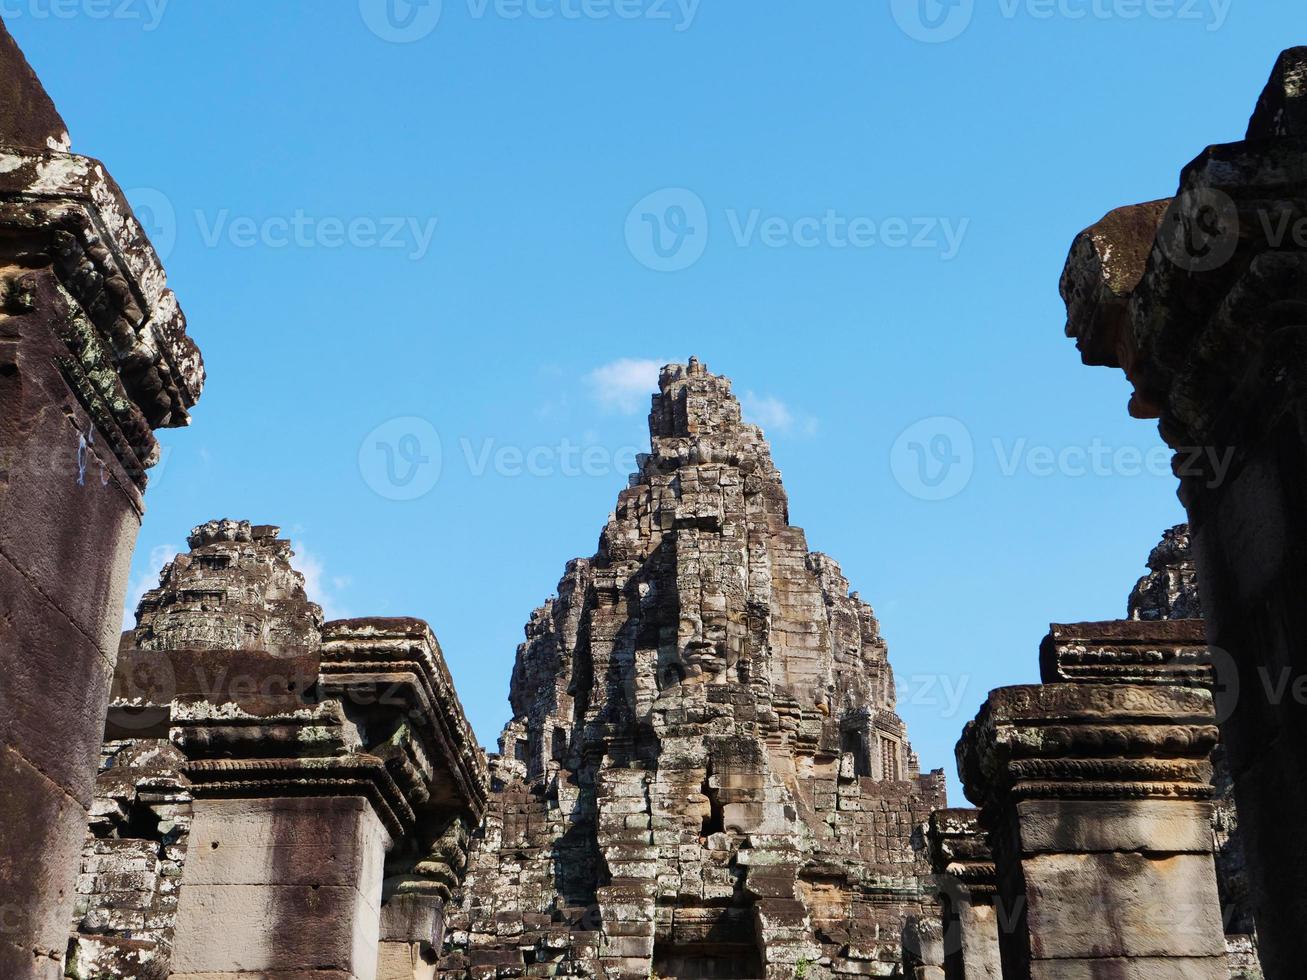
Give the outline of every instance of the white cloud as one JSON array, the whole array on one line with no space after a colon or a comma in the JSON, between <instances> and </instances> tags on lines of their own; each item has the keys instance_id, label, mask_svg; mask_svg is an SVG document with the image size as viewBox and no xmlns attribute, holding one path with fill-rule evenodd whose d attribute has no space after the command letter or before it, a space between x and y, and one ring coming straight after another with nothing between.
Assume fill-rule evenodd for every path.
<instances>
[{"instance_id":1,"label":"white cloud","mask_svg":"<svg viewBox=\"0 0 1307 980\"><path fill-rule=\"evenodd\" d=\"M304 576L305 590L310 600L321 606L326 621L349 618L350 614L340 601L339 593L345 590L351 581L348 577L328 575L324 562L306 547L302 540L294 540L291 545L295 555L292 566Z\"/></svg>"},{"instance_id":2,"label":"white cloud","mask_svg":"<svg viewBox=\"0 0 1307 980\"><path fill-rule=\"evenodd\" d=\"M180 550L175 544L164 544L152 548L149 553L147 568L136 578L131 580L123 611L122 624L122 631L134 629L136 625L136 609L146 592L158 586L160 575L164 566L173 560Z\"/></svg>"},{"instance_id":3,"label":"white cloud","mask_svg":"<svg viewBox=\"0 0 1307 980\"><path fill-rule=\"evenodd\" d=\"M587 377L593 395L604 409L630 415L647 410L650 397L657 391L660 368L667 362L655 359L622 358L603 365L590 372Z\"/></svg>"},{"instance_id":4,"label":"white cloud","mask_svg":"<svg viewBox=\"0 0 1307 980\"><path fill-rule=\"evenodd\" d=\"M809 436L816 434L818 425L817 418L793 411L784 401L772 396L761 396L752 391L747 391L741 398L742 411L746 420L758 425L768 432L789 435L793 434Z\"/></svg>"}]
</instances>

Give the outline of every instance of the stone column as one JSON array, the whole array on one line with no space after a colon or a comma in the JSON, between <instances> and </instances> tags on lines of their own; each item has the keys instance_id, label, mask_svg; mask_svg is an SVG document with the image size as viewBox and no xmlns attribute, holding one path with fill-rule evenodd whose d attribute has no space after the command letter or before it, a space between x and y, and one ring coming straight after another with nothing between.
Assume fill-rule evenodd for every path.
<instances>
[{"instance_id":1,"label":"stone column","mask_svg":"<svg viewBox=\"0 0 1307 980\"><path fill-rule=\"evenodd\" d=\"M1041 675L1044 682L1118 683L1144 685L1175 685L1201 688L1212 692L1219 722L1227 717L1238 697L1234 688L1235 668L1229 656L1207 647L1203 621L1198 619L1128 620L1052 625L1040 648ZM1247 899L1248 890L1244 844L1235 807L1224 746L1219 744L1213 754L1213 824L1217 882L1232 977L1257 968L1257 944Z\"/></svg>"},{"instance_id":2,"label":"stone column","mask_svg":"<svg viewBox=\"0 0 1307 980\"><path fill-rule=\"evenodd\" d=\"M0 902L0 975L15 978L60 976L117 644L131 555L142 516L145 472L159 456L153 429L184 424L204 382L201 361L155 254L120 191L97 161L70 153L68 135L58 114L7 32L0 24L0 786L0 862L6 887Z\"/></svg>"},{"instance_id":3,"label":"stone column","mask_svg":"<svg viewBox=\"0 0 1307 980\"><path fill-rule=\"evenodd\" d=\"M142 882L141 895L92 891L93 910L115 924L127 924L143 902L154 912L148 937L124 926L107 937L99 919L81 915L75 949L89 979L144 976L122 965L148 964L152 975L225 980L302 976L333 980L418 980L433 973L443 938L444 909L465 870L469 828L479 819L487 795L484 760L461 710L434 634L416 619L362 619L322 624L320 610L308 601L288 544L272 526L215 520L192 531L189 553L177 556L141 603L136 630L124 636L107 727L108 747L142 763L164 763L188 801L184 847L170 828L148 826L123 812L86 843L90 855L134 849L168 858L169 888ZM97 803L116 813L118 798L134 798L159 775L142 767L124 786L107 774Z\"/></svg>"},{"instance_id":4,"label":"stone column","mask_svg":"<svg viewBox=\"0 0 1307 980\"><path fill-rule=\"evenodd\" d=\"M996 907L996 886L994 860L987 836L979 823L979 811L971 809L948 809L933 812L927 826L926 843L932 867L943 926L944 972L947 980L1001 980L1002 974L998 931L1006 922L1006 911Z\"/></svg>"},{"instance_id":5,"label":"stone column","mask_svg":"<svg viewBox=\"0 0 1307 980\"><path fill-rule=\"evenodd\" d=\"M1292 831L1307 805L1307 636L1295 626L1307 585L1307 239L1307 173L1302 166L1307 118L1302 80L1307 71L1307 47L1284 51L1256 108L1244 141L1210 147L1183 171L1176 200L1119 209L1077 237L1063 277L1068 325L1085 363L1123 368L1134 385L1130 414L1160 420L1160 433L1176 451L1175 466L1196 549L1209 642L1237 665L1238 698L1222 731L1248 851L1251 894L1264 968L1270 978L1297 978L1307 953L1307 892L1298 885L1307 863L1307 836Z\"/></svg>"},{"instance_id":6,"label":"stone column","mask_svg":"<svg viewBox=\"0 0 1307 980\"><path fill-rule=\"evenodd\" d=\"M934 918L911 916L905 921L902 937L904 975L910 980L945 980L944 962L945 958L943 929L940 922Z\"/></svg>"},{"instance_id":7,"label":"stone column","mask_svg":"<svg viewBox=\"0 0 1307 980\"><path fill-rule=\"evenodd\" d=\"M959 768L968 797L981 806L981 820L994 846L1000 907L1014 912L1012 927L1000 931L1004 978L1011 980L1074 980L1109 975L1120 980L1225 980L1228 976L1212 854L1209 757L1218 735L1209 692L1165 686L1053 684L994 690L976 719L969 723L958 746Z\"/></svg>"}]
</instances>

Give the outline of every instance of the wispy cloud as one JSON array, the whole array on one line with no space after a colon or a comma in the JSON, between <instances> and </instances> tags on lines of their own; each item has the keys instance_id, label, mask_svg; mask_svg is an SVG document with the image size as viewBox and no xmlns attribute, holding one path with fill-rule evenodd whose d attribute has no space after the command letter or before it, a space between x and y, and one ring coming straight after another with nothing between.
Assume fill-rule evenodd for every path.
<instances>
[{"instance_id":1,"label":"wispy cloud","mask_svg":"<svg viewBox=\"0 0 1307 980\"><path fill-rule=\"evenodd\" d=\"M655 359L621 358L600 366L586 376L594 397L605 410L626 414L636 414L648 408L650 396L657 391L659 371L666 361Z\"/></svg>"},{"instance_id":2,"label":"wispy cloud","mask_svg":"<svg viewBox=\"0 0 1307 980\"><path fill-rule=\"evenodd\" d=\"M747 390L741 398L742 411L746 420L758 425L768 432L774 434L797 435L810 436L816 433L818 426L817 418L794 410L783 401L773 396L763 396Z\"/></svg>"},{"instance_id":3,"label":"wispy cloud","mask_svg":"<svg viewBox=\"0 0 1307 980\"><path fill-rule=\"evenodd\" d=\"M305 590L310 600L321 606L326 621L349 618L351 614L342 604L340 594L346 590L350 584L349 577L329 575L324 561L307 547L302 540L294 540L291 547L294 552L293 567L303 575L305 582Z\"/></svg>"},{"instance_id":4,"label":"wispy cloud","mask_svg":"<svg viewBox=\"0 0 1307 980\"><path fill-rule=\"evenodd\" d=\"M147 567L135 578L131 580L123 611L122 624L122 631L134 629L136 625L136 609L146 592L158 586L163 567L174 559L180 550L175 544L164 544L152 548L149 553Z\"/></svg>"}]
</instances>

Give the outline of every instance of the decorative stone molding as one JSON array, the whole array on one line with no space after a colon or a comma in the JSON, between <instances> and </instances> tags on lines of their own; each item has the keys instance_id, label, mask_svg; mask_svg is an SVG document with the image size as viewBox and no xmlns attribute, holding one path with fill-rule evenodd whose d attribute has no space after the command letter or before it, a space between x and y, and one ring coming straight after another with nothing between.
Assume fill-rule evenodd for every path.
<instances>
[{"instance_id":1,"label":"decorative stone molding","mask_svg":"<svg viewBox=\"0 0 1307 980\"><path fill-rule=\"evenodd\" d=\"M1174 467L1189 520L1210 646L1229 668L1222 682L1229 710L1221 712L1224 756L1238 805L1259 942L1268 976L1296 976L1301 970L1301 935L1307 916L1307 895L1286 880L1282 868L1307 866L1307 842L1282 830L1307 807L1307 755L1302 751L1306 701L1298 694L1307 665L1307 649L1293 626L1307 578L1307 511L1300 492L1307 479L1307 169L1307 115L1304 106L1307 48L1295 47L1279 56L1242 141L1211 146L1183 170L1174 201L1115 212L1076 239L1063 278L1068 335L1075 337L1085 363L1121 367L1132 382L1131 414L1158 419L1161 435L1176 452Z\"/></svg>"},{"instance_id":2,"label":"decorative stone molding","mask_svg":"<svg viewBox=\"0 0 1307 980\"><path fill-rule=\"evenodd\" d=\"M1053 624L1040 647L1041 679L1048 684L1065 682L1140 685L1156 684L1214 689L1218 683L1218 660L1209 650L1203 620L1171 620L1149 621L1116 620L1112 621L1070 624Z\"/></svg>"},{"instance_id":3,"label":"decorative stone molding","mask_svg":"<svg viewBox=\"0 0 1307 980\"><path fill-rule=\"evenodd\" d=\"M1003 688L992 692L975 720L967 724L958 746L958 764L966 795L975 802L992 801L1002 794L1016 800L1033 799L1208 798L1211 794L1209 756L1219 737L1211 695L1206 690L1156 686L1085 684L1053 684Z\"/></svg>"},{"instance_id":4,"label":"decorative stone molding","mask_svg":"<svg viewBox=\"0 0 1307 980\"><path fill-rule=\"evenodd\" d=\"M365 619L322 624L320 611L304 595L302 576L291 567L292 551L273 526L225 520L199 525L188 538L192 549L163 568L160 587L142 598L136 629L124 635L108 724L109 736L128 746L159 738L174 752L194 806L192 854L183 865L174 946L154 958L177 973L272 972L334 964L347 976L373 977L378 962L433 961L443 939L445 905L465 873L469 830L480 818L488 790L484 761L454 692L436 637L417 619ZM290 928L322 940L275 947L277 932ZM231 927L245 948L234 951L213 932ZM76 947L87 955L100 949L97 938L80 935ZM324 861L312 852L317 845L331 851Z\"/></svg>"},{"instance_id":5,"label":"decorative stone molding","mask_svg":"<svg viewBox=\"0 0 1307 980\"><path fill-rule=\"evenodd\" d=\"M203 387L205 374L199 350L186 334L186 321L170 288L158 257L119 188L98 161L66 152L31 150L0 144L0 250L13 264L34 270L4 281L5 305L20 309L40 303L54 304L47 321L69 348L61 364L68 382L126 469L144 488L144 471L159 460L152 429L185 425ZM43 296L37 273L47 265L54 272L62 294Z\"/></svg>"},{"instance_id":6,"label":"decorative stone molding","mask_svg":"<svg viewBox=\"0 0 1307 980\"><path fill-rule=\"evenodd\" d=\"M119 190L100 163L71 153L67 127L11 37L0 23L0 597L0 782L0 856L10 912L0 936L0 975L17 980L51 980L62 973L89 810L96 801L96 772L132 551L144 509L145 470L159 458L153 429L185 424L203 386L203 366L157 257Z\"/></svg>"},{"instance_id":7,"label":"decorative stone molding","mask_svg":"<svg viewBox=\"0 0 1307 980\"><path fill-rule=\"evenodd\" d=\"M999 930L1011 918L997 900L997 872L988 836L980 824L978 811L969 809L948 809L934 812L925 828L924 843L933 870L940 922L943 958L941 963L946 980L1002 980L999 944Z\"/></svg>"},{"instance_id":8,"label":"decorative stone molding","mask_svg":"<svg viewBox=\"0 0 1307 980\"><path fill-rule=\"evenodd\" d=\"M1171 975L1224 980L1228 972L1213 861L1210 755L1219 738L1211 694L1204 689L1157 685L1058 683L995 690L958 744L959 769L967 796L981 807L979 819L994 847L998 908L1010 918L999 932L1004 978L1019 980L1091 975L1103 959L1117 960L1114 976L1140 978Z\"/></svg>"}]
</instances>

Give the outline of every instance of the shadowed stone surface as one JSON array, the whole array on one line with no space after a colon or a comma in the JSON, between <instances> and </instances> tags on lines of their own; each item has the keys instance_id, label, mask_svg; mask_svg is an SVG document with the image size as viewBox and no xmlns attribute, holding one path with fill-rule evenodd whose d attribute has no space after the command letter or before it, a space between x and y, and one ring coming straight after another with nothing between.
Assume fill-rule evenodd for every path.
<instances>
[{"instance_id":1,"label":"shadowed stone surface","mask_svg":"<svg viewBox=\"0 0 1307 980\"><path fill-rule=\"evenodd\" d=\"M438 643L427 624L415 619L359 619L323 624L319 608L308 600L289 545L273 527L223 519L200 525L139 606L136 629L123 635L90 834L85 844L70 963L80 978L333 976L342 980L375 980L380 964L432 961L443 939L445 904L463 876L469 831L482 813L486 794L484 761L453 690Z\"/></svg>"},{"instance_id":2,"label":"shadowed stone surface","mask_svg":"<svg viewBox=\"0 0 1307 980\"><path fill-rule=\"evenodd\" d=\"M203 364L154 251L114 181L96 160L70 153L64 123L7 31L0 24L0 754L4 767L4 819L0 821L0 870L7 908L24 910L0 921L0 976L16 979L59 976L77 892L78 858L90 805L132 551L144 509L145 473L160 457L154 429L185 425L204 384Z\"/></svg>"},{"instance_id":3,"label":"shadowed stone surface","mask_svg":"<svg viewBox=\"0 0 1307 980\"><path fill-rule=\"evenodd\" d=\"M1244 141L1209 147L1182 171L1177 195L1150 236L1143 221L1128 230L1097 225L1074 244L1063 279L1070 336L1076 337L1085 363L1123 367L1132 383L1131 414L1158 419L1161 435L1176 452L1175 468L1192 535L1209 643L1233 668L1223 687L1236 693L1222 722L1222 747L1238 806L1248 861L1249 897L1267 977L1300 977L1307 948L1307 895L1298 884L1298 870L1307 867L1307 837L1289 830L1307 808L1307 700L1301 695L1307 668L1307 642L1296 624L1307 582L1307 311L1307 125L1303 122L1307 48L1295 47L1282 53L1257 104ZM1094 263L1083 261L1085 236L1095 239L1100 265L1143 254L1143 266L1122 277L1135 283L1111 298L1102 292Z\"/></svg>"},{"instance_id":4,"label":"shadowed stone surface","mask_svg":"<svg viewBox=\"0 0 1307 980\"><path fill-rule=\"evenodd\" d=\"M809 551L802 531L789 524L787 498L761 431L743 422L729 382L694 360L664 368L649 419L652 444L603 531L596 556L570 562L556 596L531 617L509 691L514 717L504 730L488 817L474 839L471 867L439 969L444 976L812 977L886 974L897 968L904 918L927 903L929 866L911 847L912 830L945 801L942 773L921 776L894 703L894 680L876 620L828 557Z\"/></svg>"},{"instance_id":5,"label":"shadowed stone surface","mask_svg":"<svg viewBox=\"0 0 1307 980\"><path fill-rule=\"evenodd\" d=\"M4 24L0 20L0 144L45 150L68 150L70 143L67 128L59 113Z\"/></svg>"}]
</instances>

